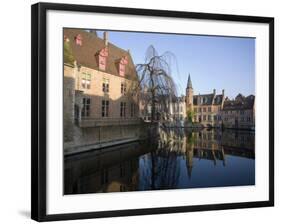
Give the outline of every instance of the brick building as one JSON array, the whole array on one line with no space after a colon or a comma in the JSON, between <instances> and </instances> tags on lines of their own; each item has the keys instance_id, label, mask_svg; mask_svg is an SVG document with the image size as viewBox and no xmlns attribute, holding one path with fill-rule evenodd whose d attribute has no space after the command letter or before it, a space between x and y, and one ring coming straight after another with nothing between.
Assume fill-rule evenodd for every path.
<instances>
[{"instance_id":1,"label":"brick building","mask_svg":"<svg viewBox=\"0 0 281 224\"><path fill-rule=\"evenodd\" d=\"M206 127L220 127L242 129L255 129L255 95L250 95L246 97L239 93L233 101L229 99L225 96L225 92L223 89L221 94L217 94L214 88L213 93L193 95L193 89L191 79L189 75L186 91L186 118L188 118L190 111L193 117L191 121L199 123Z\"/></svg>"},{"instance_id":2,"label":"brick building","mask_svg":"<svg viewBox=\"0 0 281 224\"><path fill-rule=\"evenodd\" d=\"M186 91L186 113L187 113L186 117L190 116L189 115L188 113L192 112L192 117L193 115L192 121L194 122L198 122L205 126L218 127L221 125L221 118L220 111L222 110L225 98L225 94L223 89L221 94L217 94L215 89L214 88L213 93L207 94L203 94L193 95L193 89L191 79L189 74L188 81Z\"/></svg>"},{"instance_id":3,"label":"brick building","mask_svg":"<svg viewBox=\"0 0 281 224\"><path fill-rule=\"evenodd\" d=\"M246 97L241 94L238 94L234 100L225 99L223 110L222 109L221 114L223 125L224 127L229 128L251 129L255 129L255 97L254 95L250 95Z\"/></svg>"},{"instance_id":4,"label":"brick building","mask_svg":"<svg viewBox=\"0 0 281 224\"><path fill-rule=\"evenodd\" d=\"M64 138L65 142L72 142L76 145L99 143L103 141L114 140L118 140L130 137L130 130L139 122L138 115L138 93L136 90L138 79L133 61L129 50L124 50L116 46L109 42L108 32L103 32L103 38L98 37L97 32L90 32L80 29L74 29L66 28L64 31L64 45L68 47L64 49ZM127 126L125 129L113 127Z\"/></svg>"}]
</instances>

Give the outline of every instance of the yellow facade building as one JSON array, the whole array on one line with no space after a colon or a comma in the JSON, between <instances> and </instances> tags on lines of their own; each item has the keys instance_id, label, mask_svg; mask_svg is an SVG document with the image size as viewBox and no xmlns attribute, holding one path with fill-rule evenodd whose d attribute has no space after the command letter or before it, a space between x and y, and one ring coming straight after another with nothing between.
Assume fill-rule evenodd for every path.
<instances>
[{"instance_id":1,"label":"yellow facade building","mask_svg":"<svg viewBox=\"0 0 281 224\"><path fill-rule=\"evenodd\" d=\"M193 93L193 89L191 79L189 74L188 81L186 91L186 107L187 117L192 116L192 121L198 123L199 123L206 127L210 126L211 127L220 127L221 123L221 118L220 111L222 110L225 98L225 94L223 89L221 94L217 94L215 89L214 88L213 93L207 94L202 94L194 95Z\"/></svg>"},{"instance_id":2,"label":"yellow facade building","mask_svg":"<svg viewBox=\"0 0 281 224\"><path fill-rule=\"evenodd\" d=\"M74 146L89 145L110 140L119 140L136 137L132 126L139 123L138 114L138 93L137 89L138 83L138 79L134 64L129 50L122 49L109 42L108 32L103 32L103 38L98 37L96 32L90 32L80 29L73 29L65 28L64 33L64 135L65 144L70 143Z\"/></svg>"}]
</instances>

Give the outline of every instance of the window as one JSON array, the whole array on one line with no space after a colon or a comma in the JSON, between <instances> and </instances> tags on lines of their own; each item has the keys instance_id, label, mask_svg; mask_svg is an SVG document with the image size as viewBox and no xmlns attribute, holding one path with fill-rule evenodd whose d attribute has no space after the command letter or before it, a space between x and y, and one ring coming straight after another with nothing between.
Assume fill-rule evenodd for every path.
<instances>
[{"instance_id":1,"label":"window","mask_svg":"<svg viewBox=\"0 0 281 224\"><path fill-rule=\"evenodd\" d=\"M76 37L75 35L75 39L74 37L76 45L82 46L82 37L79 33Z\"/></svg>"},{"instance_id":2,"label":"window","mask_svg":"<svg viewBox=\"0 0 281 224\"><path fill-rule=\"evenodd\" d=\"M121 102L120 105L120 117L126 117L126 102Z\"/></svg>"},{"instance_id":3,"label":"window","mask_svg":"<svg viewBox=\"0 0 281 224\"><path fill-rule=\"evenodd\" d=\"M202 110L202 108L199 108L199 112L203 111Z\"/></svg>"},{"instance_id":4,"label":"window","mask_svg":"<svg viewBox=\"0 0 281 224\"><path fill-rule=\"evenodd\" d=\"M177 113L179 112L179 109L177 104L175 104L174 107L174 112Z\"/></svg>"},{"instance_id":5,"label":"window","mask_svg":"<svg viewBox=\"0 0 281 224\"><path fill-rule=\"evenodd\" d=\"M101 172L101 183L102 185L108 183L108 170L107 169L103 169Z\"/></svg>"},{"instance_id":6,"label":"window","mask_svg":"<svg viewBox=\"0 0 281 224\"><path fill-rule=\"evenodd\" d=\"M125 65L120 63L119 68L119 72L120 76L124 76L125 74Z\"/></svg>"},{"instance_id":7,"label":"window","mask_svg":"<svg viewBox=\"0 0 281 224\"><path fill-rule=\"evenodd\" d=\"M106 57L100 56L99 57L99 67L101 70L105 70L106 66Z\"/></svg>"},{"instance_id":8,"label":"window","mask_svg":"<svg viewBox=\"0 0 281 224\"><path fill-rule=\"evenodd\" d=\"M100 51L98 55L99 67L100 70L105 70L106 68L106 63L108 55L108 48L106 48L108 47L104 48Z\"/></svg>"},{"instance_id":9,"label":"window","mask_svg":"<svg viewBox=\"0 0 281 224\"><path fill-rule=\"evenodd\" d=\"M197 120L197 116L195 114L194 119L195 123Z\"/></svg>"},{"instance_id":10,"label":"window","mask_svg":"<svg viewBox=\"0 0 281 224\"><path fill-rule=\"evenodd\" d=\"M208 107L208 112L211 112L211 107Z\"/></svg>"},{"instance_id":11,"label":"window","mask_svg":"<svg viewBox=\"0 0 281 224\"><path fill-rule=\"evenodd\" d=\"M120 60L119 65L119 75L121 76L125 76L125 68L128 63L128 59L127 56L123 56Z\"/></svg>"},{"instance_id":12,"label":"window","mask_svg":"<svg viewBox=\"0 0 281 224\"><path fill-rule=\"evenodd\" d=\"M124 164L120 164L120 177L124 177L125 175L125 169Z\"/></svg>"},{"instance_id":13,"label":"window","mask_svg":"<svg viewBox=\"0 0 281 224\"><path fill-rule=\"evenodd\" d=\"M136 114L136 105L133 103L131 103L131 117L134 117Z\"/></svg>"},{"instance_id":14,"label":"window","mask_svg":"<svg viewBox=\"0 0 281 224\"><path fill-rule=\"evenodd\" d=\"M203 115L203 120L206 121L206 115Z\"/></svg>"},{"instance_id":15,"label":"window","mask_svg":"<svg viewBox=\"0 0 281 224\"><path fill-rule=\"evenodd\" d=\"M90 89L91 83L91 74L89 74L83 73L82 76L82 88L85 89Z\"/></svg>"},{"instance_id":16,"label":"window","mask_svg":"<svg viewBox=\"0 0 281 224\"><path fill-rule=\"evenodd\" d=\"M108 117L109 115L109 101L107 100L102 100L102 117Z\"/></svg>"},{"instance_id":17,"label":"window","mask_svg":"<svg viewBox=\"0 0 281 224\"><path fill-rule=\"evenodd\" d=\"M241 115L244 115L244 111L242 109L240 112Z\"/></svg>"},{"instance_id":18,"label":"window","mask_svg":"<svg viewBox=\"0 0 281 224\"><path fill-rule=\"evenodd\" d=\"M151 113L152 111L152 107L153 106L149 105L147 107L147 113Z\"/></svg>"},{"instance_id":19,"label":"window","mask_svg":"<svg viewBox=\"0 0 281 224\"><path fill-rule=\"evenodd\" d=\"M214 120L216 121L217 120L217 116L215 114L214 116Z\"/></svg>"},{"instance_id":20,"label":"window","mask_svg":"<svg viewBox=\"0 0 281 224\"><path fill-rule=\"evenodd\" d=\"M90 109L91 99L89 98L83 98L83 102L82 113L82 117L89 117L90 115Z\"/></svg>"},{"instance_id":21,"label":"window","mask_svg":"<svg viewBox=\"0 0 281 224\"><path fill-rule=\"evenodd\" d=\"M251 117L247 117L247 121L250 122L251 121Z\"/></svg>"},{"instance_id":22,"label":"window","mask_svg":"<svg viewBox=\"0 0 281 224\"><path fill-rule=\"evenodd\" d=\"M102 85L102 89L104 93L108 93L109 91L109 79L105 79L104 77Z\"/></svg>"},{"instance_id":23,"label":"window","mask_svg":"<svg viewBox=\"0 0 281 224\"><path fill-rule=\"evenodd\" d=\"M208 121L211 121L212 119L211 115L208 115Z\"/></svg>"},{"instance_id":24,"label":"window","mask_svg":"<svg viewBox=\"0 0 281 224\"><path fill-rule=\"evenodd\" d=\"M126 94L126 83L121 83L121 94L124 95Z\"/></svg>"},{"instance_id":25,"label":"window","mask_svg":"<svg viewBox=\"0 0 281 224\"><path fill-rule=\"evenodd\" d=\"M206 112L206 108L204 106L203 111L204 112Z\"/></svg>"},{"instance_id":26,"label":"window","mask_svg":"<svg viewBox=\"0 0 281 224\"><path fill-rule=\"evenodd\" d=\"M194 108L194 112L197 112L197 108Z\"/></svg>"}]
</instances>

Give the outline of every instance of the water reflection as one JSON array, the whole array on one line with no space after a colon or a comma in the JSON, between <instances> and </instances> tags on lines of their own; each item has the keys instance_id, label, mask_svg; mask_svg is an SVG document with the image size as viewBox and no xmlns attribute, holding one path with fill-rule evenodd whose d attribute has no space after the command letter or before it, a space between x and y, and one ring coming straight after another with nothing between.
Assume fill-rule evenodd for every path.
<instances>
[{"instance_id":1,"label":"water reflection","mask_svg":"<svg viewBox=\"0 0 281 224\"><path fill-rule=\"evenodd\" d=\"M65 158L65 164L64 173L65 181L64 186L65 194L108 192L133 191L206 187L232 186L251 185L255 184L255 159L254 132L227 130L223 132L214 129L197 131L189 131L182 129L161 129L159 133L159 137L154 141L137 142L116 147L99 150Z\"/></svg>"}]
</instances>

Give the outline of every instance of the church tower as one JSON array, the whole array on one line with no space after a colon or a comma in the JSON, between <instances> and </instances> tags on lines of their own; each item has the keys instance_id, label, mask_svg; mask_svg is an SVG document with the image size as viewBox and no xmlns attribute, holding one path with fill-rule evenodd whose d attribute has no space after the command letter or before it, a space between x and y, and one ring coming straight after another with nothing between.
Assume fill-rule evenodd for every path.
<instances>
[{"instance_id":1,"label":"church tower","mask_svg":"<svg viewBox=\"0 0 281 224\"><path fill-rule=\"evenodd\" d=\"M186 113L190 112L188 111L193 111L193 89L191 80L190 75L189 73L188 80L186 90Z\"/></svg>"}]
</instances>

